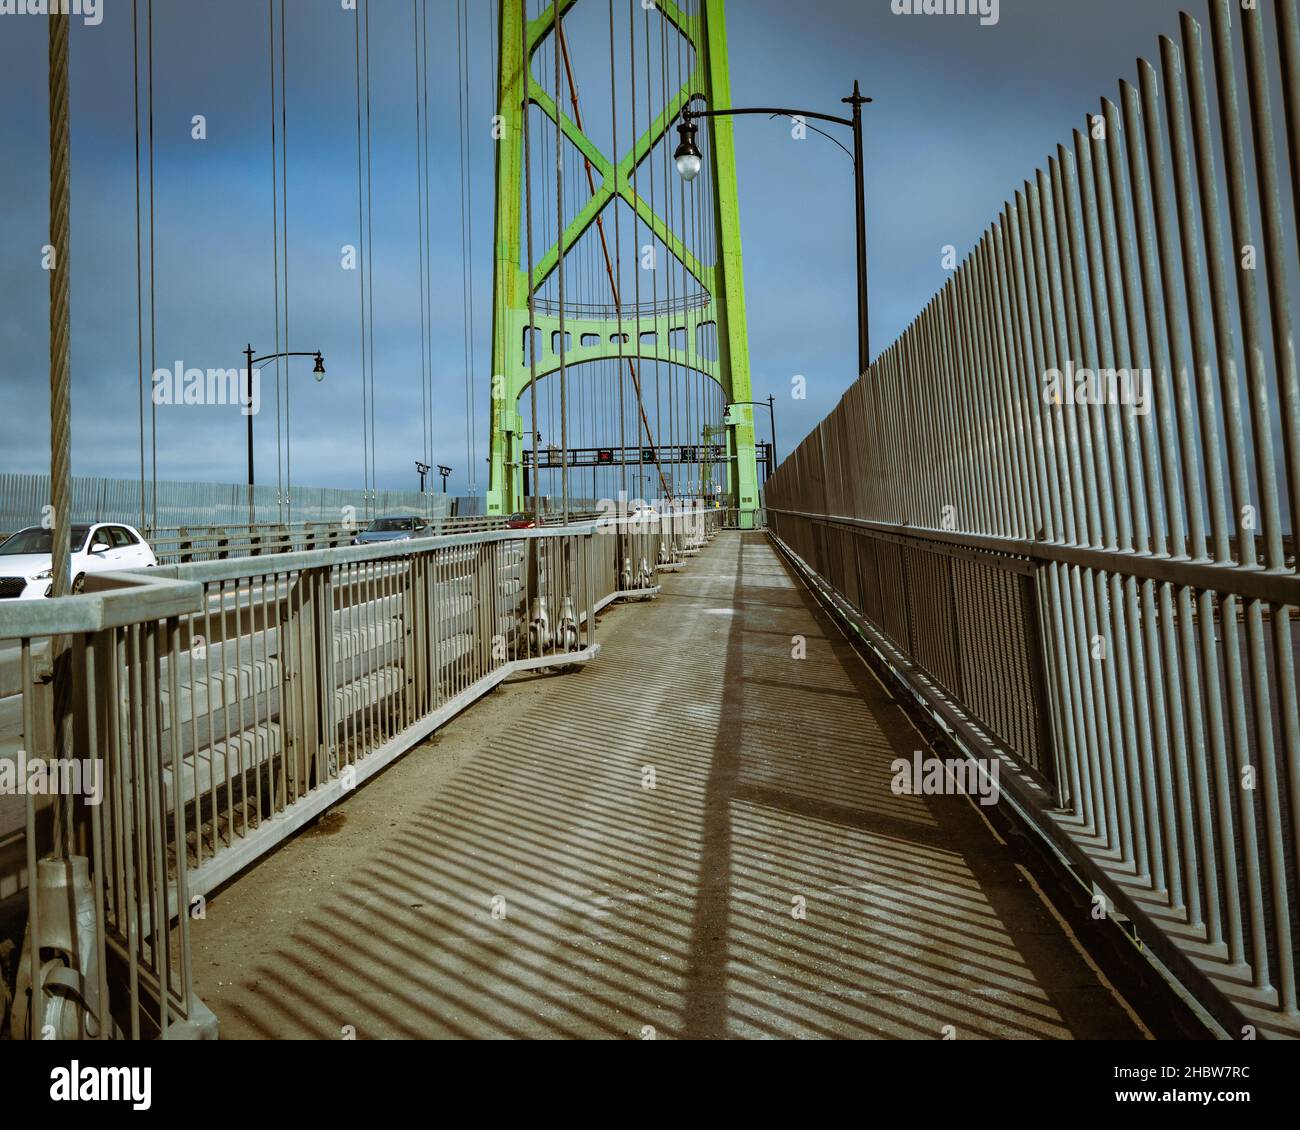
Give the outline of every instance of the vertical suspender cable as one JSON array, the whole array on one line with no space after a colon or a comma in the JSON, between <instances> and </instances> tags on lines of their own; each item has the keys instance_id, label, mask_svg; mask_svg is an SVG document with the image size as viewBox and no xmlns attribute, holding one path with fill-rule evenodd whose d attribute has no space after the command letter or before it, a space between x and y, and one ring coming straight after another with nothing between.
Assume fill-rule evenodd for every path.
<instances>
[{"instance_id":1,"label":"vertical suspender cable","mask_svg":"<svg viewBox=\"0 0 1300 1130\"><path fill-rule=\"evenodd\" d=\"M50 15L48 31L49 101L49 238L56 257L49 275L50 367L51 504L54 511L52 558L54 597L67 596L71 590L71 494L70 251L70 145L68 64L70 16ZM55 754L59 757L72 756L72 698L71 637L59 636L52 640ZM72 805L57 797L53 820L54 857L65 857L72 845ZM34 935L31 944L34 952L40 942ZM29 826L27 835L34 836L36 830Z\"/></svg>"},{"instance_id":2,"label":"vertical suspender cable","mask_svg":"<svg viewBox=\"0 0 1300 1130\"><path fill-rule=\"evenodd\" d=\"M373 130L370 33L370 0L366 0L365 27L366 141L366 237L369 247L367 289L366 301L369 327L368 418L366 422L370 460L370 495L367 515L374 509L373 504L377 497L377 460L375 422L376 412L374 286L373 161Z\"/></svg>"},{"instance_id":3,"label":"vertical suspender cable","mask_svg":"<svg viewBox=\"0 0 1300 1130\"><path fill-rule=\"evenodd\" d=\"M662 348L667 352L667 369L668 443L671 451L676 448L678 441L676 426L674 389L675 373L671 350L672 337L673 279L673 257L667 240L672 230L672 186L665 174L664 185L665 206L663 219L665 227L663 243L665 254L665 333ZM659 34L661 112L666 111L667 100L666 63L667 23L661 20L656 24ZM669 464L673 498L677 496L678 464L675 451ZM666 160L669 148L666 143L659 143L656 148Z\"/></svg>"},{"instance_id":4,"label":"vertical suspender cable","mask_svg":"<svg viewBox=\"0 0 1300 1130\"><path fill-rule=\"evenodd\" d=\"M562 504L564 526L569 524L568 435L565 308L565 257L564 232L565 226L563 160L563 132L560 127L561 73L561 52L558 46L562 16L560 0L554 0L554 29L555 39L554 64L556 123L556 182L558 249L557 272L559 335L559 389L561 424L562 475Z\"/></svg>"},{"instance_id":5,"label":"vertical suspender cable","mask_svg":"<svg viewBox=\"0 0 1300 1130\"><path fill-rule=\"evenodd\" d=\"M281 371L279 354L282 350L280 316L281 305L280 280L279 203L279 152L276 120L277 98L275 0L268 0L269 53L270 69L272 165L273 243L274 289L274 345L276 376L277 509L277 520L283 521L282 435L281 406ZM249 523L255 522L255 500L250 491L249 506Z\"/></svg>"},{"instance_id":6,"label":"vertical suspender cable","mask_svg":"<svg viewBox=\"0 0 1300 1130\"><path fill-rule=\"evenodd\" d=\"M138 406L140 478L139 484L140 528L146 529L144 411L146 382L143 355L143 275L142 252L142 205L140 164L141 154L139 28L138 0L133 0L133 85L135 156L134 179L135 207L137 334L137 358L139 374L139 402Z\"/></svg>"},{"instance_id":7,"label":"vertical suspender cable","mask_svg":"<svg viewBox=\"0 0 1300 1130\"><path fill-rule=\"evenodd\" d=\"M636 48L636 0L629 0L629 51L630 65L632 160L631 192L634 199L639 201L639 163L636 152L639 141L637 130ZM632 354L640 358L641 331L640 276L641 272L640 219L639 209L633 207L634 293L635 333ZM643 488L645 473L645 445L640 442L638 434L638 470L635 490L639 493ZM636 392L641 413L645 417L645 409L638 381ZM647 421L647 442L652 442Z\"/></svg>"},{"instance_id":8,"label":"vertical suspender cable","mask_svg":"<svg viewBox=\"0 0 1300 1130\"><path fill-rule=\"evenodd\" d=\"M423 0L421 37L423 50L424 172L425 307L423 314L429 345L428 368L426 378L426 397L428 411L424 426L426 441L426 464L433 464L433 323L432 268L433 247L432 234L432 205L430 157L429 63L428 1Z\"/></svg>"},{"instance_id":9,"label":"vertical suspender cable","mask_svg":"<svg viewBox=\"0 0 1300 1130\"><path fill-rule=\"evenodd\" d=\"M282 217L281 234L283 248L284 350L289 351L290 328L287 187L287 117L286 16L284 0L280 0L280 41L281 177L280 186L282 195L281 208ZM290 359L286 357L284 363L285 433L285 503L288 522L292 521L291 421L291 402Z\"/></svg>"},{"instance_id":10,"label":"vertical suspender cable","mask_svg":"<svg viewBox=\"0 0 1300 1130\"><path fill-rule=\"evenodd\" d=\"M146 17L147 21L147 87L149 178L149 252L150 328L151 352L150 373L157 372L156 321L155 181L154 93L153 88L154 65L153 60L153 0L149 0ZM157 530L157 407L151 398L151 530Z\"/></svg>"},{"instance_id":11,"label":"vertical suspender cable","mask_svg":"<svg viewBox=\"0 0 1300 1130\"><path fill-rule=\"evenodd\" d=\"M680 228L678 235L683 252L683 261L678 265L682 303L682 348L687 350L686 359L690 357L691 337L690 316L692 292L691 273L686 269L685 258L691 249L690 228L691 218L685 181L678 176L678 209ZM697 382L687 359L678 362L682 381L683 426L686 441L698 450L699 437L692 428L694 418L693 401ZM676 68L673 89L680 91L686 79L682 64L681 35L677 36ZM690 495L692 481L697 478L697 468L692 464L683 470L685 490ZM672 173L676 174L671 148L668 155Z\"/></svg>"},{"instance_id":12,"label":"vertical suspender cable","mask_svg":"<svg viewBox=\"0 0 1300 1130\"><path fill-rule=\"evenodd\" d=\"M466 215L465 219L467 256L465 263L468 300L468 315L467 328L469 348L469 363L465 375L467 410L468 460L470 471L470 492L477 495L477 443L476 402L474 394L474 375L477 369L477 350L475 302L474 210L472 127L472 91L470 67L470 13L466 4L465 13L465 147Z\"/></svg>"},{"instance_id":13,"label":"vertical suspender cable","mask_svg":"<svg viewBox=\"0 0 1300 1130\"><path fill-rule=\"evenodd\" d=\"M361 27L360 6L354 9L354 30L356 97L358 236L359 299L362 403L363 459L363 501L367 502L367 514L370 485L370 465L368 417L367 354L366 285L366 271L368 260L365 238L365 198L363 170L361 71Z\"/></svg>"},{"instance_id":14,"label":"vertical suspender cable","mask_svg":"<svg viewBox=\"0 0 1300 1130\"><path fill-rule=\"evenodd\" d=\"M425 266L426 258L423 164L423 111L421 99L421 34L419 0L412 0L415 87L414 88L416 130L417 216L421 354L421 401L422 461L428 465L427 422L429 413L428 378L430 347L426 314L427 299ZM427 496L420 503L428 515Z\"/></svg>"},{"instance_id":15,"label":"vertical suspender cable","mask_svg":"<svg viewBox=\"0 0 1300 1130\"><path fill-rule=\"evenodd\" d=\"M616 180L612 202L615 213L617 270L609 252L607 235L601 215L596 218L596 225L606 273L616 311L620 360L623 352L623 330L620 286L621 274L621 229L619 221L619 187L617 179L617 101L614 83L613 0L610 0L611 26L611 87L614 131L615 173ZM563 57L574 113L575 125L582 131L584 125L566 40L562 28L558 31L557 42ZM641 388L634 359L629 356L627 360L645 427L648 441L653 445L653 436L641 402ZM589 190L594 195L596 191L593 168L584 155L584 163ZM597 271L595 262L596 248L588 241L589 273L593 278ZM619 363L620 405L622 394L622 367ZM633 132L635 144L635 96L633 102ZM624 468L624 490L626 485ZM594 302L594 285L592 291Z\"/></svg>"},{"instance_id":16,"label":"vertical suspender cable","mask_svg":"<svg viewBox=\"0 0 1300 1130\"><path fill-rule=\"evenodd\" d=\"M474 367L474 336L472 256L472 178L470 164L468 131L470 110L468 103L469 82L467 72L469 26L463 0L457 0L458 117L460 164L463 336L467 475L470 494L476 493L476 473L473 437L474 425L473 373Z\"/></svg>"},{"instance_id":17,"label":"vertical suspender cable","mask_svg":"<svg viewBox=\"0 0 1300 1130\"><path fill-rule=\"evenodd\" d=\"M531 97L530 88L532 72L529 50L527 0L517 0L523 10L523 17L520 21L522 38L521 60L523 93L521 112L523 116L526 230L528 334L530 373L530 421L532 456L532 511L538 526L545 525L545 517L540 502L538 424L536 314L535 305L531 123Z\"/></svg>"},{"instance_id":18,"label":"vertical suspender cable","mask_svg":"<svg viewBox=\"0 0 1300 1130\"><path fill-rule=\"evenodd\" d=\"M673 355L673 325L675 305L677 264L665 240L666 292L668 319L666 323L665 346L668 352L670 443L677 451L672 464L672 495L674 499L679 495L680 453L681 440L678 416L681 401L677 391L678 379L678 368ZM666 235L675 231L674 219L671 146L666 139L660 146L664 164L665 215ZM666 115L668 102L668 62L667 39L669 24L662 17L659 25L661 52L661 105Z\"/></svg>"},{"instance_id":19,"label":"vertical suspender cable","mask_svg":"<svg viewBox=\"0 0 1300 1130\"><path fill-rule=\"evenodd\" d=\"M652 91L653 87L651 65L651 26L649 9L643 8L643 15L645 22L645 79L647 128L652 132L654 120ZM655 338L656 354L660 345L657 330L658 302L658 249L652 221L649 227L649 244L652 268L651 281L651 299L652 319L656 326ZM661 440L664 434L661 389L661 365L657 358L654 363L655 381L655 431ZM650 193L649 206L652 217L657 215L656 182L653 154L653 144L647 147L646 159L650 180ZM661 487L667 497L671 498L671 491L663 467L662 452L657 450L654 459Z\"/></svg>"}]
</instances>

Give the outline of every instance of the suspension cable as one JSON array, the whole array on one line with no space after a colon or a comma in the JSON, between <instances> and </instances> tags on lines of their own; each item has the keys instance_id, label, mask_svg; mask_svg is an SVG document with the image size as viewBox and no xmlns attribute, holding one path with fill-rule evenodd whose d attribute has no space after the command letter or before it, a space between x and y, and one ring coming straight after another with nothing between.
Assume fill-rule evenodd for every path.
<instances>
[{"instance_id":1,"label":"suspension cable","mask_svg":"<svg viewBox=\"0 0 1300 1130\"><path fill-rule=\"evenodd\" d=\"M275 45L275 0L268 0L268 50L270 69L272 173L274 304L274 343L276 382L277 517L283 521L283 508L281 390L281 363L279 355L282 349L280 318L281 304L280 282L279 193L279 156L277 128L277 79ZM255 499L250 486L249 519L250 526L256 521ZM253 378L251 371L247 378L251 382Z\"/></svg>"},{"instance_id":2,"label":"suspension cable","mask_svg":"<svg viewBox=\"0 0 1300 1130\"><path fill-rule=\"evenodd\" d=\"M156 299L155 198L154 77L153 38L153 0L149 0L147 11L147 79L149 185L149 237L150 374L157 371ZM157 530L157 404L151 399L151 529Z\"/></svg>"},{"instance_id":3,"label":"suspension cable","mask_svg":"<svg viewBox=\"0 0 1300 1130\"><path fill-rule=\"evenodd\" d=\"M531 479L532 497L531 510L539 527L546 523L541 503L538 431L537 354L535 300L531 120L532 101L530 88L532 73L529 49L527 0L518 0L522 9L521 30L521 62L523 94L521 111L523 116L525 183L528 329L527 334L530 370L530 421L532 456L532 474ZM524 504L529 506L526 490Z\"/></svg>"},{"instance_id":4,"label":"suspension cable","mask_svg":"<svg viewBox=\"0 0 1300 1130\"><path fill-rule=\"evenodd\" d=\"M424 142L424 257L426 305L422 313L429 344L428 364L425 382L425 397L428 408L422 427L424 432L426 464L433 465L434 435L433 402L433 309L432 276L433 247L432 234L432 204L430 160L429 63L428 0L422 0L422 18L421 39L423 52Z\"/></svg>"},{"instance_id":5,"label":"suspension cable","mask_svg":"<svg viewBox=\"0 0 1300 1130\"><path fill-rule=\"evenodd\" d=\"M476 493L477 470L474 437L474 420L473 373L475 368L473 282L472 172L469 153L470 91L468 70L469 54L469 21L463 0L457 0L458 121L460 166L462 286L466 452L468 471L468 488L471 494Z\"/></svg>"},{"instance_id":6,"label":"suspension cable","mask_svg":"<svg viewBox=\"0 0 1300 1130\"><path fill-rule=\"evenodd\" d=\"M425 197L423 151L423 131L421 33L419 0L412 0L414 67L416 158L417 186L416 190L421 348L421 420L422 462L428 466L427 422L429 413L429 327L426 315L427 301L426 274ZM427 496L422 499L422 508L428 517Z\"/></svg>"},{"instance_id":7,"label":"suspension cable","mask_svg":"<svg viewBox=\"0 0 1300 1130\"><path fill-rule=\"evenodd\" d=\"M563 131L560 124L560 111L562 83L561 72L562 61L558 43L562 19L561 0L554 0L554 29L558 40L554 56L554 66L556 125L556 180L558 245L557 276L559 323L559 360L562 467L562 501L564 525L569 525L568 424L565 307L565 259L566 251L564 239L565 221L563 159Z\"/></svg>"},{"instance_id":8,"label":"suspension cable","mask_svg":"<svg viewBox=\"0 0 1300 1130\"><path fill-rule=\"evenodd\" d=\"M135 211L136 273L137 335L137 357L139 376L139 402L138 406L140 477L139 483L140 529L146 528L145 474L146 470L144 413L145 395L145 378L143 344L143 302L142 199L140 167L141 151L139 31L138 0L133 0L133 80L135 156L134 179Z\"/></svg>"},{"instance_id":9,"label":"suspension cable","mask_svg":"<svg viewBox=\"0 0 1300 1130\"><path fill-rule=\"evenodd\" d=\"M359 294L362 406L363 454L363 501L369 514L370 464L368 417L368 385L366 297L366 272L368 261L365 237L365 200L363 166L362 100L361 91L361 18L359 5L354 10L354 23L356 74L356 108L358 232L358 260L360 289Z\"/></svg>"},{"instance_id":10,"label":"suspension cable","mask_svg":"<svg viewBox=\"0 0 1300 1130\"><path fill-rule=\"evenodd\" d=\"M367 502L367 513L369 517L377 495L376 404L375 357L374 277L373 143L373 125L371 68L370 0L366 0L365 25L366 144L366 236L369 246L368 262L367 299L369 331L368 413L366 425L368 431L370 464L370 497Z\"/></svg>"},{"instance_id":11,"label":"suspension cable","mask_svg":"<svg viewBox=\"0 0 1300 1130\"><path fill-rule=\"evenodd\" d=\"M602 215L597 215L596 223L606 273L609 279L612 297L617 313L620 358L622 355L622 320L621 297L614 264L610 254ZM557 38L567 77L575 124L580 131L584 129L579 99L566 40L561 27ZM653 448L655 440L642 398L641 385L634 358L628 357L627 362L636 393L637 403L645 429L648 443ZM590 161L584 153L583 158L588 185L592 196L596 193L594 171ZM613 202L616 227L616 246L619 242L619 204L618 187L616 181ZM615 169L617 178L617 114L615 97L614 104L615 147ZM614 88L613 71L612 20L613 0L610 0L611 20L611 88ZM559 112L559 100L556 101L557 116ZM620 395L622 387L622 379L620 374ZM639 292L636 302L639 308ZM621 262L618 270L621 276ZM637 141L634 133L633 144Z\"/></svg>"},{"instance_id":12,"label":"suspension cable","mask_svg":"<svg viewBox=\"0 0 1300 1130\"><path fill-rule=\"evenodd\" d=\"M282 261L284 308L284 350L289 351L290 329L290 285L288 243L287 171L287 37L285 0L280 0L280 78L281 138L281 236L283 243ZM285 505L288 521L292 523L291 418L291 401L290 360L287 356L284 361L285 436Z\"/></svg>"}]
</instances>

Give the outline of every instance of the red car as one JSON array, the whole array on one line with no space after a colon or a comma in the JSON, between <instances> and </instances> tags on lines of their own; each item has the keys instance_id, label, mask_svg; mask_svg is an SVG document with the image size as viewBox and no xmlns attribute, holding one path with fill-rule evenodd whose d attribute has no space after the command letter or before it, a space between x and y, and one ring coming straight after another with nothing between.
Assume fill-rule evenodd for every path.
<instances>
[{"instance_id":1,"label":"red car","mask_svg":"<svg viewBox=\"0 0 1300 1130\"><path fill-rule=\"evenodd\" d=\"M510 515L506 521L506 529L529 529L536 528L536 522L530 515L521 512Z\"/></svg>"}]
</instances>

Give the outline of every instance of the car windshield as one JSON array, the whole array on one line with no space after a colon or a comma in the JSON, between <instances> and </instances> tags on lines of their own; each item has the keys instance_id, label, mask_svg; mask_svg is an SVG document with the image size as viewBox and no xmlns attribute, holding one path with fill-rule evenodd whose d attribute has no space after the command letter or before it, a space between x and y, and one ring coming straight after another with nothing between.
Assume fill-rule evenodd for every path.
<instances>
[{"instance_id":1,"label":"car windshield","mask_svg":"<svg viewBox=\"0 0 1300 1130\"><path fill-rule=\"evenodd\" d=\"M408 532L412 530L415 521L410 518L382 518L373 522L370 528L371 533Z\"/></svg>"},{"instance_id":2,"label":"car windshield","mask_svg":"<svg viewBox=\"0 0 1300 1130\"><path fill-rule=\"evenodd\" d=\"M510 516L509 521L516 522L525 522L529 520L528 514L523 513L515 513Z\"/></svg>"},{"instance_id":3,"label":"car windshield","mask_svg":"<svg viewBox=\"0 0 1300 1130\"><path fill-rule=\"evenodd\" d=\"M14 534L0 545L0 555L7 556L35 554L52 554L53 530L36 527L31 527ZM78 552L83 548L91 527L84 525L74 525L70 532L70 547L72 552Z\"/></svg>"}]
</instances>

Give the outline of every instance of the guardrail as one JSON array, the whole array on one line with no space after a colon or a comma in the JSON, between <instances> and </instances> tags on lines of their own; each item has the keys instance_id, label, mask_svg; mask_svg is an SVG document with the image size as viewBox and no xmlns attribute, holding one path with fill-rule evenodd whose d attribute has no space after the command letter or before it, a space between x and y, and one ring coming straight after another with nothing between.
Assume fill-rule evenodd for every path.
<instances>
[{"instance_id":1,"label":"guardrail","mask_svg":"<svg viewBox=\"0 0 1300 1130\"><path fill-rule=\"evenodd\" d=\"M140 531L161 564L176 564L309 551L350 545L366 528L365 524L338 521L285 524L229 525L191 525ZM507 517L496 515L426 519L431 536L506 529ZM583 521L597 516L596 512L583 509L570 514L570 521ZM545 525L559 525L564 517L557 511L544 514ZM0 534L0 540L9 535Z\"/></svg>"},{"instance_id":2,"label":"guardrail","mask_svg":"<svg viewBox=\"0 0 1300 1130\"><path fill-rule=\"evenodd\" d=\"M654 597L660 571L677 568L719 529L717 516L697 511L642 520L622 518L557 528L482 531L398 543L289 552L263 557L198 562L90 578L84 597L0 605L0 641L17 641L18 678L5 677L20 703L21 731L0 733L0 756L101 766L102 804L70 795L51 805L27 792L21 822L29 924L10 1027L15 1037L211 1036L216 1022L192 992L188 914L193 902L248 865L484 694L517 672L582 664L597 658L596 613L618 599ZM75 723L70 751L56 749L50 674L56 662L69 663Z\"/></svg>"},{"instance_id":3,"label":"guardrail","mask_svg":"<svg viewBox=\"0 0 1300 1130\"><path fill-rule=\"evenodd\" d=\"M144 534L161 564L184 563L317 550L351 545L353 540L366 529L364 524L337 522L311 522L291 525L191 526L161 529ZM505 528L506 518L498 516L477 516L460 518L427 518L430 531L435 535L478 532Z\"/></svg>"},{"instance_id":4,"label":"guardrail","mask_svg":"<svg viewBox=\"0 0 1300 1130\"><path fill-rule=\"evenodd\" d=\"M1284 221L1300 203L1282 199L1300 158L1278 159L1265 40L1270 20L1286 44L1300 25L1293 0L1258 9L1210 0L1209 68L1200 26L1184 15L1180 45L1163 38L1159 68L1140 60L1138 85L1124 83L1014 198L943 289L766 484L772 532L913 696L975 757L1006 759L1002 791L1094 888L1108 915L1128 925L1226 1034L1297 1034L1297 868L1300 852L1300 741L1293 631L1300 586L1285 537L1300 528L1300 414ZM1291 70L1281 88L1288 122L1300 120L1300 95Z\"/></svg>"}]
</instances>

